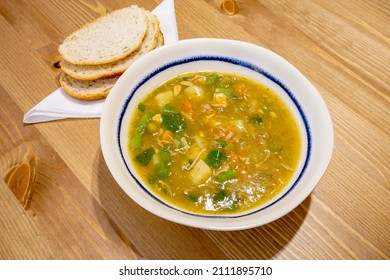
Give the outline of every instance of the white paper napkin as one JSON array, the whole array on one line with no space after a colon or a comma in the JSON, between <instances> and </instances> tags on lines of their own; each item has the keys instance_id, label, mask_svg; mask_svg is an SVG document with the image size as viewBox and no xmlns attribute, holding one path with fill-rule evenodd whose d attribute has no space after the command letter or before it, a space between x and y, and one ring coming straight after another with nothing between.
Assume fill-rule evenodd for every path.
<instances>
[{"instance_id":1,"label":"white paper napkin","mask_svg":"<svg viewBox=\"0 0 390 280\"><path fill-rule=\"evenodd\" d=\"M76 99L66 94L62 88L59 88L53 92L25 114L23 120L24 123L37 123L69 118L96 118L100 117L103 108L104 100L90 101L85 101ZM157 16L160 22L160 27L163 33L165 44L169 44L178 40L178 34L174 6L174 0L165 0L157 6L157 7L151 12Z\"/></svg>"}]
</instances>

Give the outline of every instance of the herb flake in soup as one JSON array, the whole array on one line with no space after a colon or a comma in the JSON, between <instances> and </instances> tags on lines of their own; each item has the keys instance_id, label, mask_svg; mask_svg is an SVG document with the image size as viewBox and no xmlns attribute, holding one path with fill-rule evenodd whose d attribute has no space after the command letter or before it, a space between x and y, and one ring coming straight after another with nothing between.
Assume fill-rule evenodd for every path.
<instances>
[{"instance_id":1,"label":"herb flake in soup","mask_svg":"<svg viewBox=\"0 0 390 280\"><path fill-rule=\"evenodd\" d=\"M129 152L139 175L147 182L151 191L157 196L183 210L203 214L218 214L237 213L252 209L270 200L281 191L290 180L299 161L301 142L298 126L292 114L282 100L271 90L263 85L244 77L226 73L204 72L182 74L165 82L147 96L138 106L130 124L129 145Z\"/></svg>"}]
</instances>

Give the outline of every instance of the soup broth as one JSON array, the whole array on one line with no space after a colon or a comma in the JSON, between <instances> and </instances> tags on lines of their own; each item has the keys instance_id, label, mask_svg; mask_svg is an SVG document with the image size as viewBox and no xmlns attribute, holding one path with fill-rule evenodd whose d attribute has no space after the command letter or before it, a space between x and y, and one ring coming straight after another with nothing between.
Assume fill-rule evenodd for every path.
<instances>
[{"instance_id":1,"label":"soup broth","mask_svg":"<svg viewBox=\"0 0 390 280\"><path fill-rule=\"evenodd\" d=\"M131 120L129 136L129 153L139 174L149 185L150 190L158 197L186 211L203 214L218 214L237 213L254 208L270 200L281 191L290 180L299 161L301 142L298 126L293 116L286 105L271 89L248 78L229 73L197 72L177 76L163 83L146 97L138 106Z\"/></svg>"}]
</instances>

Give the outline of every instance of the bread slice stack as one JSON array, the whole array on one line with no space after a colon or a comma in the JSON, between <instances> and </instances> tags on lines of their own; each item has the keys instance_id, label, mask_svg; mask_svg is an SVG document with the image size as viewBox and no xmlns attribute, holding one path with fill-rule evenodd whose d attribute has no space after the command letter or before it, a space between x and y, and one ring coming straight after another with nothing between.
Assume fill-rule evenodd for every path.
<instances>
[{"instance_id":1,"label":"bread slice stack","mask_svg":"<svg viewBox=\"0 0 390 280\"><path fill-rule=\"evenodd\" d=\"M157 17L147 10L136 5L117 10L109 14L103 16L84 26L67 37L58 48L62 58L60 62L62 72L60 76L60 83L62 88L70 95L78 99L87 100L95 100L105 98L109 93L111 89L122 73L138 58L148 52L164 44L164 40Z\"/></svg>"}]
</instances>

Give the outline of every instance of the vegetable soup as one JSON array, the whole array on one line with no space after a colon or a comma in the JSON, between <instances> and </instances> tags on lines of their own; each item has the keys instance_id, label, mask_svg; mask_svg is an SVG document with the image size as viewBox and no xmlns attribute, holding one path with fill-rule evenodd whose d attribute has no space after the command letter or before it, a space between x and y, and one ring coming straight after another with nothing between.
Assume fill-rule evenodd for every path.
<instances>
[{"instance_id":1,"label":"vegetable soup","mask_svg":"<svg viewBox=\"0 0 390 280\"><path fill-rule=\"evenodd\" d=\"M203 214L220 214L237 213L252 209L270 200L282 190L291 178L298 164L301 147L301 140L298 126L292 114L282 100L269 88L245 77L227 73L205 72L180 74L162 84L139 103L130 125L129 140L129 152L139 174L149 185L150 190L158 197L186 211Z\"/></svg>"}]
</instances>

